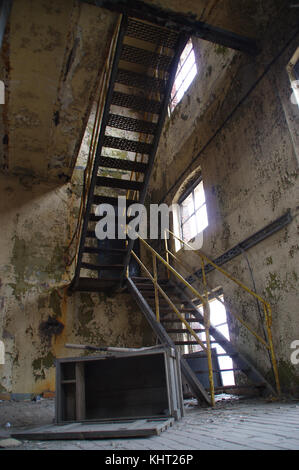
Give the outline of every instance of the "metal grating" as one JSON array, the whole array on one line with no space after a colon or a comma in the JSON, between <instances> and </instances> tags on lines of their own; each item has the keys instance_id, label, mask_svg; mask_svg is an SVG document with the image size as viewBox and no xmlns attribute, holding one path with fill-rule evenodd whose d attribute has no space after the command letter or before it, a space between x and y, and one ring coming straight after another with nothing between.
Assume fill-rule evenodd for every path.
<instances>
[{"instance_id":1,"label":"metal grating","mask_svg":"<svg viewBox=\"0 0 299 470\"><path fill-rule=\"evenodd\" d=\"M114 105L131 109L157 114L160 112L161 104L160 102L153 100L149 100L139 96L133 95L129 95L124 93L118 92L114 92L112 97L111 104Z\"/></svg>"},{"instance_id":2,"label":"metal grating","mask_svg":"<svg viewBox=\"0 0 299 470\"><path fill-rule=\"evenodd\" d=\"M116 82L125 85L142 89L142 90L147 89L150 91L155 92L164 93L166 82L164 80L144 75L122 69L119 69L117 75Z\"/></svg>"},{"instance_id":3,"label":"metal grating","mask_svg":"<svg viewBox=\"0 0 299 470\"><path fill-rule=\"evenodd\" d=\"M130 18L128 21L128 25L126 35L138 39L156 44L162 46L170 48L175 49L178 41L178 33L172 30L169 30L145 23L134 20Z\"/></svg>"},{"instance_id":4,"label":"metal grating","mask_svg":"<svg viewBox=\"0 0 299 470\"><path fill-rule=\"evenodd\" d=\"M141 191L143 187L143 183L138 181L122 179L120 178L113 178L97 176L96 185L99 186L109 187L113 188L128 189L134 190Z\"/></svg>"},{"instance_id":5,"label":"metal grating","mask_svg":"<svg viewBox=\"0 0 299 470\"><path fill-rule=\"evenodd\" d=\"M142 172L144 173L146 171L147 165L143 163L139 162L136 162L129 160L115 158L105 157L101 157L100 160L99 166L102 167L115 169L119 169L138 172Z\"/></svg>"},{"instance_id":6,"label":"metal grating","mask_svg":"<svg viewBox=\"0 0 299 470\"><path fill-rule=\"evenodd\" d=\"M139 120L119 115L114 114L110 114L108 121L107 126L119 129L135 132L150 134L154 134L156 130L157 126L156 124L148 121Z\"/></svg>"},{"instance_id":7,"label":"metal grating","mask_svg":"<svg viewBox=\"0 0 299 470\"><path fill-rule=\"evenodd\" d=\"M122 50L121 59L128 62L137 64L156 69L156 68L168 71L170 67L172 61L172 57L164 55L158 54L128 45L124 45Z\"/></svg>"},{"instance_id":8,"label":"metal grating","mask_svg":"<svg viewBox=\"0 0 299 470\"><path fill-rule=\"evenodd\" d=\"M105 136L103 142L103 147L113 148L126 151L139 153L144 154L148 154L150 153L152 149L152 145L147 143L129 140L115 137L107 136Z\"/></svg>"}]
</instances>

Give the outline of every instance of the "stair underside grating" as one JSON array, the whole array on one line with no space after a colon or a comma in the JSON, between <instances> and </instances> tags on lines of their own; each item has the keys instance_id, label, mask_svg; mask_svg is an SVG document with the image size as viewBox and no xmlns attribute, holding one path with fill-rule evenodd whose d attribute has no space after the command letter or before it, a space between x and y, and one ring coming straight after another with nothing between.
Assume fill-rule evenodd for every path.
<instances>
[{"instance_id":1,"label":"stair underside grating","mask_svg":"<svg viewBox=\"0 0 299 470\"><path fill-rule=\"evenodd\" d=\"M161 46L174 49L176 47L178 39L178 34L174 31L169 30L146 23L140 21L136 21L132 19L129 19L126 34L128 36L145 41L151 42Z\"/></svg>"},{"instance_id":2,"label":"stair underside grating","mask_svg":"<svg viewBox=\"0 0 299 470\"><path fill-rule=\"evenodd\" d=\"M110 114L108 120L107 126L120 129L129 131L150 134L154 134L157 127L156 124L149 121L145 121L131 118L115 114Z\"/></svg>"},{"instance_id":3,"label":"stair underside grating","mask_svg":"<svg viewBox=\"0 0 299 470\"><path fill-rule=\"evenodd\" d=\"M169 71L170 65L173 57L159 54L142 49L134 47L135 46L124 45L122 50L121 59L122 60L154 69L159 69Z\"/></svg>"},{"instance_id":4,"label":"stair underside grating","mask_svg":"<svg viewBox=\"0 0 299 470\"><path fill-rule=\"evenodd\" d=\"M131 109L139 111L147 112L155 114L159 113L161 108L161 104L159 101L151 100L138 96L134 95L130 95L125 93L117 92L115 91L113 94L111 104L114 105Z\"/></svg>"},{"instance_id":5,"label":"stair underside grating","mask_svg":"<svg viewBox=\"0 0 299 470\"><path fill-rule=\"evenodd\" d=\"M114 137L109 136L105 136L103 142L103 147L112 148L126 151L139 153L144 154L148 154L150 153L152 149L152 145L143 142L133 141L125 139Z\"/></svg>"},{"instance_id":6,"label":"stair underside grating","mask_svg":"<svg viewBox=\"0 0 299 470\"><path fill-rule=\"evenodd\" d=\"M132 160L127 160L118 158L104 157L102 156L100 159L99 166L102 167L114 169L118 169L137 172L141 172L143 173L147 170L147 166L145 163L130 161Z\"/></svg>"},{"instance_id":7,"label":"stair underside grating","mask_svg":"<svg viewBox=\"0 0 299 470\"><path fill-rule=\"evenodd\" d=\"M141 89L147 89L154 92L164 93L166 84L166 80L161 79L141 74L126 70L119 68L116 79L116 83L118 83L129 86L134 87Z\"/></svg>"},{"instance_id":8,"label":"stair underside grating","mask_svg":"<svg viewBox=\"0 0 299 470\"><path fill-rule=\"evenodd\" d=\"M103 177L99 176L98 178L97 176L97 186L101 186L114 188L129 189L134 190L141 191L143 187L143 183L141 182L126 180L126 179Z\"/></svg>"}]
</instances>

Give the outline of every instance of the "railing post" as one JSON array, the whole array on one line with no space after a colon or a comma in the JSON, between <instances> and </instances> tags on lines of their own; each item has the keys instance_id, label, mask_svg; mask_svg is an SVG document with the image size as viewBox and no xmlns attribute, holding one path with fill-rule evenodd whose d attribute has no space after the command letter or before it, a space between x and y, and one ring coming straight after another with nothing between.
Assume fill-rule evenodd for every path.
<instances>
[{"instance_id":1,"label":"railing post","mask_svg":"<svg viewBox=\"0 0 299 470\"><path fill-rule=\"evenodd\" d=\"M274 349L272 336L271 325L272 321L271 308L269 305L264 304L264 309L266 324L268 340L273 369L276 385L277 394L280 396L281 395L281 391L279 377Z\"/></svg>"},{"instance_id":2,"label":"railing post","mask_svg":"<svg viewBox=\"0 0 299 470\"><path fill-rule=\"evenodd\" d=\"M210 312L209 299L205 271L205 267L203 258L201 258L201 265L203 280L204 290L205 302L203 306L204 316L205 334L206 338L207 358L209 374L210 391L211 397L211 402L212 406L215 406L215 392L214 387L213 368L212 357L211 353L210 332Z\"/></svg>"},{"instance_id":3,"label":"railing post","mask_svg":"<svg viewBox=\"0 0 299 470\"><path fill-rule=\"evenodd\" d=\"M158 283L157 265L157 261L156 256L157 255L153 254L153 274L154 284L155 300L155 304L156 318L158 322L160 322L159 303L159 296L157 283Z\"/></svg>"},{"instance_id":4,"label":"railing post","mask_svg":"<svg viewBox=\"0 0 299 470\"><path fill-rule=\"evenodd\" d=\"M164 231L165 253L166 251L166 260L169 266L169 254L167 238L166 228ZM170 278L170 273L168 267L167 269L167 277L169 281Z\"/></svg>"}]
</instances>

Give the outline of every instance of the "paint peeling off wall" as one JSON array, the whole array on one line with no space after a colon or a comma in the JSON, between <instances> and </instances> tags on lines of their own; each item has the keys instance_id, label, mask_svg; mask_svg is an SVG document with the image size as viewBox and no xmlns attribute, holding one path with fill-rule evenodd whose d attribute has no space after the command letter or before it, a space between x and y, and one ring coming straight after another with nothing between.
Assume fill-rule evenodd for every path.
<instances>
[{"instance_id":1,"label":"paint peeling off wall","mask_svg":"<svg viewBox=\"0 0 299 470\"><path fill-rule=\"evenodd\" d=\"M65 251L76 223L73 209L78 207L79 201L70 184L59 187L34 180L34 184L29 189L21 183L19 178L8 178L0 177L0 208L1 226L6 228L1 233L0 268L0 337L4 341L6 352L6 364L0 366L0 391L19 393L40 393L45 390L55 390L55 374L54 359L60 357L77 355L78 351L69 350L64 347L65 343L72 343L134 347L151 345L153 340L149 328L135 303L128 294L120 294L114 297L110 297L104 294L80 293L69 294L64 286L68 285L72 277L72 273L66 271L66 260Z\"/></svg>"},{"instance_id":2,"label":"paint peeling off wall","mask_svg":"<svg viewBox=\"0 0 299 470\"><path fill-rule=\"evenodd\" d=\"M298 255L299 212L298 153L299 107L291 103L290 97L292 92L286 66L298 46L297 39L291 40L295 18L290 11L280 18L277 12L271 17L274 6L264 4L266 15L256 23L256 32L269 25L263 40L264 52L254 59L199 41L194 42L199 73L182 100L164 127L150 189L151 201L171 204L186 179L196 171L201 171L206 197L209 225L204 231L203 251L213 260L286 213L289 208L294 219L288 226L251 248L247 253L252 276L245 257L239 256L222 267L252 289L254 280L259 294L269 302L273 311L273 339L283 383L284 390L298 393L299 366L290 362L292 341L299 339L298 307L299 286ZM263 338L264 334L260 313L254 300L230 281L213 271L208 276L209 283L214 287L222 286L228 307L250 324ZM267 351L231 316L229 316L231 337L241 351L273 382L273 377ZM178 253L194 272L200 269L200 261L190 252ZM266 69L272 60L272 66Z\"/></svg>"}]
</instances>

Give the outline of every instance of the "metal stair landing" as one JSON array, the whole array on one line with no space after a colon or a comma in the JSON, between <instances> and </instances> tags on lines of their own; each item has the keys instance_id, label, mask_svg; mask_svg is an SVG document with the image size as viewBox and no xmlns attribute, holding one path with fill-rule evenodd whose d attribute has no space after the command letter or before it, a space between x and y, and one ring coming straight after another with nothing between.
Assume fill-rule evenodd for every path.
<instances>
[{"instance_id":1,"label":"metal stair landing","mask_svg":"<svg viewBox=\"0 0 299 470\"><path fill-rule=\"evenodd\" d=\"M131 204L144 201L162 129L167 112L168 103L179 59L188 38L178 32L146 22L123 16L120 27L105 105L103 113L84 217L74 279L72 285L72 290L84 290L97 291L119 285L124 281L130 260L130 252L134 244L131 240L118 238L117 229L118 218L116 218L116 240L97 240L95 233L95 226L102 218L95 215L95 208L101 204L111 204L117 210L118 196L125 196L127 209Z\"/></svg>"}]
</instances>

